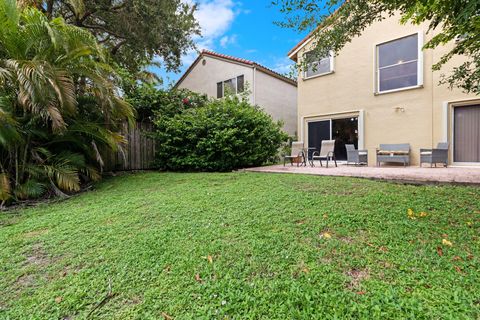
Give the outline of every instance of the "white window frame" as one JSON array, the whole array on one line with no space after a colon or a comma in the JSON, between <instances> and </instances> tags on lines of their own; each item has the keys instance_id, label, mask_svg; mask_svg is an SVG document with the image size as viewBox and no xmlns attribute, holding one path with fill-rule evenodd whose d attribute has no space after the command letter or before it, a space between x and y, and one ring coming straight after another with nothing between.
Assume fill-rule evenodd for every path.
<instances>
[{"instance_id":1,"label":"white window frame","mask_svg":"<svg viewBox=\"0 0 480 320\"><path fill-rule=\"evenodd\" d=\"M235 77L233 78L227 79L222 81L222 98L226 97L225 90L225 82L232 80L233 81L234 79L235 83L235 94L234 92L235 96L238 92L238 88L237 77Z\"/></svg>"},{"instance_id":2,"label":"white window frame","mask_svg":"<svg viewBox=\"0 0 480 320\"><path fill-rule=\"evenodd\" d=\"M401 91L419 88L423 87L424 58L424 53L422 49L424 44L424 37L422 31L418 31L418 32L405 35L405 36L400 37L386 41L374 44L374 94L377 95ZM417 64L417 84L413 86L404 87L395 89L380 91L379 60L379 46L386 43L402 39L413 35L417 35L417 45L418 49ZM402 62L405 64L414 61L414 60Z\"/></svg>"},{"instance_id":3,"label":"white window frame","mask_svg":"<svg viewBox=\"0 0 480 320\"><path fill-rule=\"evenodd\" d=\"M303 73L303 80L306 80L323 76L328 75L334 73L334 56L333 51L329 51L329 60L330 69L329 71L314 75L310 76L307 76L307 70L304 70ZM312 62L308 64L310 64L314 63L316 62ZM327 57L321 59L321 60L326 58ZM308 51L304 53L306 54ZM308 67L308 65L307 64L307 69Z\"/></svg>"},{"instance_id":4,"label":"white window frame","mask_svg":"<svg viewBox=\"0 0 480 320\"><path fill-rule=\"evenodd\" d=\"M224 80L221 81L222 85L222 97L219 99L222 99L226 97L225 92L225 82L232 80L235 80L235 91L234 95L238 95L239 94L238 89L238 77L243 76L244 76L244 87L245 85L245 75L243 74L239 74L239 75L232 78L231 78Z\"/></svg>"}]
</instances>

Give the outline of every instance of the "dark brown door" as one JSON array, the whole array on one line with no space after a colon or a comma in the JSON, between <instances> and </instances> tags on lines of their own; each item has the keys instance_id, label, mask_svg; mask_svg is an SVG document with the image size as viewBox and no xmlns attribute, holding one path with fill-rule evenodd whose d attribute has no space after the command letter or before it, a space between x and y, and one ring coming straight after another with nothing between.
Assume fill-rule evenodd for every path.
<instances>
[{"instance_id":1,"label":"dark brown door","mask_svg":"<svg viewBox=\"0 0 480 320\"><path fill-rule=\"evenodd\" d=\"M480 105L471 105L473 106L455 107L454 112L454 162L480 162Z\"/></svg>"}]
</instances>

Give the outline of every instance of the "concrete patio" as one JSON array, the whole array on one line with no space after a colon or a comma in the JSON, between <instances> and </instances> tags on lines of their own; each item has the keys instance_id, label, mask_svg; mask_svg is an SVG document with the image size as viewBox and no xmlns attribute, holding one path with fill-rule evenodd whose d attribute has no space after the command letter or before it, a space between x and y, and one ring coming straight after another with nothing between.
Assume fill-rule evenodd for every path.
<instances>
[{"instance_id":1,"label":"concrete patio","mask_svg":"<svg viewBox=\"0 0 480 320\"><path fill-rule=\"evenodd\" d=\"M327 168L318 166L314 167L300 167L287 165L288 166L278 165L252 168L246 169L246 171L255 172L280 173L290 173L305 174L325 176L342 176L366 178L371 179L395 181L406 183L423 184L451 184L474 185L480 186L480 167L454 167L442 168L418 167L388 166L382 167L350 166L343 164L339 164L338 167L331 167Z\"/></svg>"}]
</instances>

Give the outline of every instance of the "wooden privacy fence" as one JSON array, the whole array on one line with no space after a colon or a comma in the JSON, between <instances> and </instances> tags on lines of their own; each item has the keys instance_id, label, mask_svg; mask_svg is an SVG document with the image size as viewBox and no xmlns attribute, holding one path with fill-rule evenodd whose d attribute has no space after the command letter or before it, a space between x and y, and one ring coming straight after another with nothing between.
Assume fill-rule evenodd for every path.
<instances>
[{"instance_id":1,"label":"wooden privacy fence","mask_svg":"<svg viewBox=\"0 0 480 320\"><path fill-rule=\"evenodd\" d=\"M145 132L153 132L153 124L148 122L137 122L134 128L129 128L128 124L124 123L122 131L127 141L127 145L123 147L124 151L120 151L115 153L112 152L105 157L105 163L104 170L109 171L147 170L154 168L153 163L155 156L155 144L154 140L145 136Z\"/></svg>"}]
</instances>

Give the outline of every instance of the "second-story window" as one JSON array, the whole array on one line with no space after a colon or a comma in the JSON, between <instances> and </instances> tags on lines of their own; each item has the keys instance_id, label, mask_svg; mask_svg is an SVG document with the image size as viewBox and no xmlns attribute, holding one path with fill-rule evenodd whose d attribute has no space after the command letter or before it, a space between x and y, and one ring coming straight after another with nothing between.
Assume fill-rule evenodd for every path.
<instances>
[{"instance_id":1,"label":"second-story window","mask_svg":"<svg viewBox=\"0 0 480 320\"><path fill-rule=\"evenodd\" d=\"M312 51L305 53L304 57L307 62L305 67L304 76L305 79L308 78L326 74L333 72L333 56L331 53L327 56L320 59L314 55L317 55Z\"/></svg>"},{"instance_id":2,"label":"second-story window","mask_svg":"<svg viewBox=\"0 0 480 320\"><path fill-rule=\"evenodd\" d=\"M377 45L376 48L377 59L376 92L380 93L407 88L415 87L422 84L421 47L422 45L419 40L419 34L416 34Z\"/></svg>"},{"instance_id":3,"label":"second-story window","mask_svg":"<svg viewBox=\"0 0 480 320\"><path fill-rule=\"evenodd\" d=\"M240 93L244 91L244 75L240 75L239 77L233 78L220 82L217 83L217 98L222 98L230 94L236 94Z\"/></svg>"}]
</instances>

